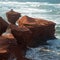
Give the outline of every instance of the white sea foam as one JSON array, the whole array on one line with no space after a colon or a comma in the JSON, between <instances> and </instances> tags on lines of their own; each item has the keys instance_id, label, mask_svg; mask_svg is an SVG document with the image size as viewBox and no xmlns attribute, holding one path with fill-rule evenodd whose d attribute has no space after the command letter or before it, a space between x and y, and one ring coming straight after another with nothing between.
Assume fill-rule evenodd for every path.
<instances>
[{"instance_id":1,"label":"white sea foam","mask_svg":"<svg viewBox=\"0 0 60 60\"><path fill-rule=\"evenodd\" d=\"M31 48L26 52L26 56L27 58L31 58L33 60L43 60L41 59L46 60L59 60L60 52L60 39L57 39L53 40L49 40L48 42L50 45L41 46L36 48ZM54 43L53 44L53 42L54 42ZM43 59L43 57L44 57L44 58Z\"/></svg>"}]
</instances>

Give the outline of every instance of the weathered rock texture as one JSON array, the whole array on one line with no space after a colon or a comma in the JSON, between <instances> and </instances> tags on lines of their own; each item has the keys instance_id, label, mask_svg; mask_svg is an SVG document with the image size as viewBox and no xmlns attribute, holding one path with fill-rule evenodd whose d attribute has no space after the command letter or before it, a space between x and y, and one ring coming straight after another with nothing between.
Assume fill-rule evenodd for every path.
<instances>
[{"instance_id":1,"label":"weathered rock texture","mask_svg":"<svg viewBox=\"0 0 60 60\"><path fill-rule=\"evenodd\" d=\"M55 34L55 23L54 22L48 21L47 20L43 20L43 19L32 18L27 16L24 16L17 21L18 24L18 26L24 26L31 30L30 31L32 32L32 43L31 43L31 47L32 45L36 45L37 44L38 45L38 44L45 44L45 43L49 39L55 38L54 34ZM30 42L27 42L30 43ZM28 40L29 41L29 40Z\"/></svg>"},{"instance_id":2,"label":"weathered rock texture","mask_svg":"<svg viewBox=\"0 0 60 60\"><path fill-rule=\"evenodd\" d=\"M10 26L12 34L13 34L17 41L18 45L22 47L22 49L24 49L25 50L27 46L31 44L32 43L27 43L30 42L32 41L31 37L32 37L31 33L32 34L31 32L27 27L23 26L24 27L20 26L21 27L14 25L11 24Z\"/></svg>"},{"instance_id":3,"label":"weathered rock texture","mask_svg":"<svg viewBox=\"0 0 60 60\"><path fill-rule=\"evenodd\" d=\"M7 11L6 15L8 19L9 22L13 24L10 24L10 25L2 19L2 17L0 17L0 36L1 34L0 39L0 60L8 60L10 56L10 60L13 60L11 59L16 58L16 60L29 60L24 57L25 50L26 52L27 47L35 47L41 44L45 44L48 39L52 39L56 37L54 36L55 32L55 23L53 22L41 19L33 18L26 16L24 16L19 19L18 18L21 16L20 13L16 12L12 10L8 12ZM15 22L17 21L18 26L15 25ZM9 27L7 30L8 24L9 26ZM16 20L18 19L18 21Z\"/></svg>"},{"instance_id":4,"label":"weathered rock texture","mask_svg":"<svg viewBox=\"0 0 60 60\"><path fill-rule=\"evenodd\" d=\"M28 60L24 56L25 51L21 48L22 45L21 46L18 45L16 40L13 35L11 34L10 30L9 31L7 30L5 33L2 34L2 37L1 37L2 39L0 41L1 44L0 45L3 50L2 50L2 54L1 51L0 52L1 54L0 55L1 55L1 60L5 59L8 60L8 59L12 60L13 59L16 58L16 60ZM6 52L3 51L6 50ZM6 44L6 46L4 44ZM2 42L1 41L2 40ZM1 50L1 49L0 49Z\"/></svg>"},{"instance_id":5,"label":"weathered rock texture","mask_svg":"<svg viewBox=\"0 0 60 60\"><path fill-rule=\"evenodd\" d=\"M21 18L21 14L17 12L16 12L11 9L11 11L7 12L6 15L9 22L15 24L15 23L17 20L17 18L18 20L20 16Z\"/></svg>"},{"instance_id":6,"label":"weathered rock texture","mask_svg":"<svg viewBox=\"0 0 60 60\"><path fill-rule=\"evenodd\" d=\"M11 30L9 29L7 29L6 32L1 35L3 37L8 39L10 44L12 45L16 45L17 44L16 40L11 32Z\"/></svg>"},{"instance_id":7,"label":"weathered rock texture","mask_svg":"<svg viewBox=\"0 0 60 60\"><path fill-rule=\"evenodd\" d=\"M8 49L7 49L9 45L8 39L4 38L5 37L0 36L0 60L8 60L9 56Z\"/></svg>"},{"instance_id":8,"label":"weathered rock texture","mask_svg":"<svg viewBox=\"0 0 60 60\"><path fill-rule=\"evenodd\" d=\"M4 20L1 16L0 18L0 35L5 32L8 26L8 23L4 21Z\"/></svg>"}]
</instances>

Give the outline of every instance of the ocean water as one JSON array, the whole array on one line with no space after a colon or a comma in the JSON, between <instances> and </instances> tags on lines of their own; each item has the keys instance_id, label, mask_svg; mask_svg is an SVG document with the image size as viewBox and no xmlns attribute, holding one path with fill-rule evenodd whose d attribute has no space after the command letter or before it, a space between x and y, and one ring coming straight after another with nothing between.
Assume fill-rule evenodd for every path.
<instances>
[{"instance_id":1,"label":"ocean water","mask_svg":"<svg viewBox=\"0 0 60 60\"><path fill-rule=\"evenodd\" d=\"M2 16L7 22L6 13L6 12L10 10L11 9L15 9L13 10L19 12L23 15L21 16L27 15L31 17L40 18L46 19L47 20L52 21L56 23L56 28L55 26L56 31L55 35L57 39L53 40L46 41L50 44L48 45L46 45L40 46L36 48L28 48L30 49L26 52L26 56L24 57L26 57L33 60L60 60L60 0L42 0L42 3L41 0L34 0L36 1L32 0L34 2L28 2L28 0L21 0L23 1L19 0L1 0L0 3L0 16Z\"/></svg>"}]
</instances>

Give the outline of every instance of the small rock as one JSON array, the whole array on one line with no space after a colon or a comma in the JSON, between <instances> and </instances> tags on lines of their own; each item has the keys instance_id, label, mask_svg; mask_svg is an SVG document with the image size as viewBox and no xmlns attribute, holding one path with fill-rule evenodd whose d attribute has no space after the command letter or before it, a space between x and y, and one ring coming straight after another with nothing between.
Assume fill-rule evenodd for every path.
<instances>
[{"instance_id":1,"label":"small rock","mask_svg":"<svg viewBox=\"0 0 60 60\"><path fill-rule=\"evenodd\" d=\"M13 9L12 9L8 12L6 12L6 15L9 22L15 24L15 23L17 20L17 18L18 20L20 16L21 18L21 14L17 12L13 11Z\"/></svg>"}]
</instances>

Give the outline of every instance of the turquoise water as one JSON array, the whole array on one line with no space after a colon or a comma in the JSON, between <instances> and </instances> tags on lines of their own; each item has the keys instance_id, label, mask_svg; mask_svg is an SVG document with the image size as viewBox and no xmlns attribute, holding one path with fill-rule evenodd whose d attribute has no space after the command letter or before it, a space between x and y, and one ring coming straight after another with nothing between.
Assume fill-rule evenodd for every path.
<instances>
[{"instance_id":1,"label":"turquoise water","mask_svg":"<svg viewBox=\"0 0 60 60\"><path fill-rule=\"evenodd\" d=\"M35 2L22 2L21 1L21 0L17 0L17 1L13 0L1 0L0 3L0 16L2 16L7 22L7 19L5 13L11 9L15 9L13 10L21 13L22 13L22 16L27 15L31 17L40 18L46 19L47 20L52 21L56 23L56 31L55 35L57 39L53 40L46 41L50 44L48 45L46 45L35 48L29 48L29 49L26 53L26 57L31 59L34 60L60 60L60 0L42 0L44 2L40 2L41 0L35 0ZM25 0L25 1L27 1L29 0ZM24 1L24 0L22 0L22 1ZM19 1L20 1L19 3L18 1Z\"/></svg>"}]
</instances>

